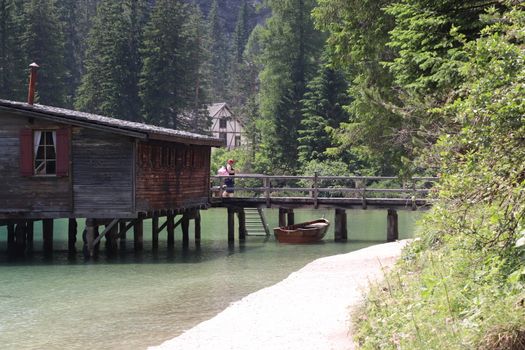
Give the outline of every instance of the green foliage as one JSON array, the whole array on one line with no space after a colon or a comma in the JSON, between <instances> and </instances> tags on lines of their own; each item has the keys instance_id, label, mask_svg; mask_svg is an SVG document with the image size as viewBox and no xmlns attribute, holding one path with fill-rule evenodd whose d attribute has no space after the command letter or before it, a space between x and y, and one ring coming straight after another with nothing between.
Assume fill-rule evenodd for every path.
<instances>
[{"instance_id":1,"label":"green foliage","mask_svg":"<svg viewBox=\"0 0 525 350\"><path fill-rule=\"evenodd\" d=\"M377 175L394 175L403 167L402 157L408 157L407 139L411 134L403 128L402 117L395 108L399 103L399 97L393 84L393 76L382 63L391 60L395 57L395 50L387 46L389 39L389 32L394 26L393 17L384 12L384 8L392 3L392 0L370 1L320 0L318 6L314 11L314 17L319 28L328 32L327 46L336 65L344 71L350 83L348 93L352 99L348 106L349 120L331 133L334 140L334 149L329 151L332 155L357 161L367 169L373 169Z\"/></svg>"},{"instance_id":2,"label":"green foliage","mask_svg":"<svg viewBox=\"0 0 525 350\"><path fill-rule=\"evenodd\" d=\"M316 1L308 0L293 1L289 0L269 0L265 3L272 9L272 17L268 19L264 27L259 30L261 49L260 62L265 66L260 75L260 112L262 120L257 125L261 133L261 144L256 156L256 162L260 171L274 173L291 173L297 169L297 135L302 117L301 106L300 102L304 96L307 81L311 78L316 67L315 61L319 54L322 46L322 35L313 28L313 23L309 15Z\"/></svg>"},{"instance_id":3,"label":"green foliage","mask_svg":"<svg viewBox=\"0 0 525 350\"><path fill-rule=\"evenodd\" d=\"M37 83L37 101L40 103L55 106L63 106L65 103L66 92L65 87L66 68L64 64L63 54L64 48L64 38L61 23L58 16L58 11L55 5L55 1L49 0L33 0L26 3L22 15L23 32L21 38L22 57L27 63L36 62L40 66Z\"/></svg>"},{"instance_id":4,"label":"green foliage","mask_svg":"<svg viewBox=\"0 0 525 350\"><path fill-rule=\"evenodd\" d=\"M102 0L98 7L89 36L88 46L86 56L86 70L79 88L75 106L80 110L128 120L139 120L140 115L137 83L140 66L138 50L138 44L142 30L139 26L146 10L144 6L140 7L135 0L122 0L116 1Z\"/></svg>"},{"instance_id":5,"label":"green foliage","mask_svg":"<svg viewBox=\"0 0 525 350\"><path fill-rule=\"evenodd\" d=\"M348 85L341 72L336 70L329 66L326 58L321 65L316 76L307 84L307 91L304 95L303 104L303 117L298 134L298 154L300 163L305 164L312 160L323 160L327 159L326 150L332 146L332 141L329 133L328 128L338 128L340 123L347 120L348 116L343 107L351 101L346 92Z\"/></svg>"},{"instance_id":6,"label":"green foliage","mask_svg":"<svg viewBox=\"0 0 525 350\"><path fill-rule=\"evenodd\" d=\"M204 118L205 82L201 75L201 69L207 57L205 48L207 43L199 13L196 8L179 1L162 0L157 2L145 30L143 47L142 51L143 65L140 82L140 96L142 101L144 121L153 124L188 130L202 130L206 122L201 120Z\"/></svg>"},{"instance_id":7,"label":"green foliage","mask_svg":"<svg viewBox=\"0 0 525 350\"><path fill-rule=\"evenodd\" d=\"M525 221L525 106L522 101L525 78L525 11L522 6L508 11L491 9L482 18L488 24L471 40L465 39L463 50L464 62L458 64L461 84L454 92L454 98L434 112L457 124L458 128L442 135L432 152L439 156L442 171L437 201L423 225L423 239L412 246L398 269L387 277L389 284L384 291L375 289L366 306L367 318L361 316L359 336L363 348L404 348L409 349L432 348L461 349L465 348L498 349L511 348L508 344L523 344L525 340L523 302L525 295L523 232Z\"/></svg>"},{"instance_id":8,"label":"green foliage","mask_svg":"<svg viewBox=\"0 0 525 350\"><path fill-rule=\"evenodd\" d=\"M25 86L27 79L26 73L27 67L31 62L24 62L22 56L22 51L18 41L22 34L23 27L21 21L21 2L16 0L0 0L0 97L5 99L24 100L26 91Z\"/></svg>"}]
</instances>

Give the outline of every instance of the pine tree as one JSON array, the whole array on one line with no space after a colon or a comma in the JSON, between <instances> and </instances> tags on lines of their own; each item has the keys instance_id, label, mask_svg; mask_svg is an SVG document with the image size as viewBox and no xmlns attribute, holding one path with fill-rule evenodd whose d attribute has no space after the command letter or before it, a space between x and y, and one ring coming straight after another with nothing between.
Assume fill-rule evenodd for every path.
<instances>
[{"instance_id":1,"label":"pine tree","mask_svg":"<svg viewBox=\"0 0 525 350\"><path fill-rule=\"evenodd\" d=\"M140 5L143 1L133 0L102 0L98 7L97 14L93 21L93 26L90 31L85 65L86 71L83 77L76 101L76 107L85 111L130 120L139 120L140 109L137 85L140 66L137 41L141 31L138 18L143 16Z\"/></svg>"},{"instance_id":2,"label":"pine tree","mask_svg":"<svg viewBox=\"0 0 525 350\"><path fill-rule=\"evenodd\" d=\"M326 59L321 64L317 74L308 84L306 93L302 102L303 106L303 117L299 131L298 146L299 161L303 166L312 160L323 161L327 159L326 150L333 145L330 134L327 132L327 128L338 128L341 123L348 120L348 115L343 106L350 104L350 99L347 93L348 85L342 73L334 69L326 63Z\"/></svg>"},{"instance_id":3,"label":"pine tree","mask_svg":"<svg viewBox=\"0 0 525 350\"><path fill-rule=\"evenodd\" d=\"M22 34L22 47L26 62L35 62L40 65L39 74L39 78L37 82L37 99L39 103L56 106L66 106L66 82L67 70L64 61L64 37L62 24L58 16L58 10L53 0L30 0L24 4L23 18L24 30Z\"/></svg>"},{"instance_id":4,"label":"pine tree","mask_svg":"<svg viewBox=\"0 0 525 350\"><path fill-rule=\"evenodd\" d=\"M205 90L205 84L201 71L205 57L202 48L206 43L202 36L203 27L198 18L200 17L193 7L180 1L164 0L159 0L151 15L150 21L146 27L142 52L143 66L140 82L140 94L143 105L143 114L146 122L180 129L192 130L204 128L199 118L203 117Z\"/></svg>"},{"instance_id":5,"label":"pine tree","mask_svg":"<svg viewBox=\"0 0 525 350\"><path fill-rule=\"evenodd\" d=\"M25 100L24 92L26 92L27 78L25 74L28 63L23 60L19 39L22 35L21 15L22 7L20 0L0 0L0 98L15 100Z\"/></svg>"},{"instance_id":6,"label":"pine tree","mask_svg":"<svg viewBox=\"0 0 525 350\"><path fill-rule=\"evenodd\" d=\"M208 16L208 20L210 40L210 52L211 58L210 62L211 68L211 89L210 96L213 102L226 100L227 96L226 85L227 87L227 72L229 67L230 55L228 54L227 39L224 29L223 22L219 15L217 0L213 0L211 8Z\"/></svg>"},{"instance_id":7,"label":"pine tree","mask_svg":"<svg viewBox=\"0 0 525 350\"><path fill-rule=\"evenodd\" d=\"M272 17L268 19L262 33L262 53L261 58L264 68L260 75L261 87L260 98L261 124L261 150L258 154L259 171L268 172L293 172L297 169L298 161L297 151L298 147L297 139L299 126L302 118L301 105L305 90L306 83L312 75L315 69L315 62L322 47L322 35L314 29L310 14L316 2L312 0L267 0L268 4L272 10Z\"/></svg>"}]
</instances>

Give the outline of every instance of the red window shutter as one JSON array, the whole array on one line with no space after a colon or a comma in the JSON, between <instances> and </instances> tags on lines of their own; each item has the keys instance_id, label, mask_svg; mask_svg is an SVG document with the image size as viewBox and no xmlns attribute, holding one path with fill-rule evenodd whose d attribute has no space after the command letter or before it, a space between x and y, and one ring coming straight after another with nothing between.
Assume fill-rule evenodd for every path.
<instances>
[{"instance_id":1,"label":"red window shutter","mask_svg":"<svg viewBox=\"0 0 525 350\"><path fill-rule=\"evenodd\" d=\"M23 176L33 176L33 170L34 165L33 158L33 131L30 129L21 129L20 132L19 142L20 144L20 174Z\"/></svg>"},{"instance_id":2,"label":"red window shutter","mask_svg":"<svg viewBox=\"0 0 525 350\"><path fill-rule=\"evenodd\" d=\"M57 158L56 169L56 176L69 176L70 158L70 137L71 133L70 128L64 128L56 131L56 154Z\"/></svg>"}]
</instances>

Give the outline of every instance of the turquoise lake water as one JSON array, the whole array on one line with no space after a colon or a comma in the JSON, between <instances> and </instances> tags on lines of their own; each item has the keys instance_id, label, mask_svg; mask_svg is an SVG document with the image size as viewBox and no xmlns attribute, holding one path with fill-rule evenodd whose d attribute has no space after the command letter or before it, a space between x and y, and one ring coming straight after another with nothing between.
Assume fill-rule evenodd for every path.
<instances>
[{"instance_id":1,"label":"turquoise lake water","mask_svg":"<svg viewBox=\"0 0 525 350\"><path fill-rule=\"evenodd\" d=\"M41 234L39 223L35 227L35 253L29 258L9 260L6 254L6 227L0 227L0 349L144 349L148 346L157 345L214 316L233 302L257 290L275 284L313 260L321 257L345 253L383 242L386 236L386 210L347 210L349 242L334 243L333 224L322 243L310 245L285 245L277 243L273 237L248 237L244 243L235 242L232 247L227 243L226 209L213 209L202 212L202 240L199 248L195 247L191 233L189 249L182 249L180 226L176 230L176 247L172 250L166 249L166 233L161 234L158 253L151 252L151 225L147 221L144 228L145 250L141 253L134 253L132 233L128 233L127 249L120 250L118 256L109 258L102 248L96 260L85 261L81 253L81 234L77 238L77 254L72 260L67 253L67 221L55 222L54 255L49 259L41 254ZM412 237L422 213L399 211L399 228L400 238ZM299 222L313 219L324 215L333 222L333 211L295 210L295 221ZM267 214L270 227L277 226L277 210L268 210Z\"/></svg>"}]
</instances>

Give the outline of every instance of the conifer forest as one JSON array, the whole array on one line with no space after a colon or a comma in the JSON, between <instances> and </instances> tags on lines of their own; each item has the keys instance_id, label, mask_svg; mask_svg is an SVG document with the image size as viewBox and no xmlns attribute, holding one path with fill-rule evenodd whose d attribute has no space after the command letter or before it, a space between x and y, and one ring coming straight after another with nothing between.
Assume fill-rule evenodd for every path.
<instances>
[{"instance_id":1,"label":"conifer forest","mask_svg":"<svg viewBox=\"0 0 525 350\"><path fill-rule=\"evenodd\" d=\"M372 291L356 323L359 345L366 349L525 349L525 4L518 0L83 0L0 0L0 99L26 101L28 66L32 61L40 64L37 103L201 133L209 133L208 104L226 101L242 121L247 141L235 151L218 150L222 161L233 156L244 173L291 175L348 175L409 177L414 176L439 176L439 183L432 191L434 205L422 224L421 239L412 244L386 284Z\"/></svg>"}]
</instances>

